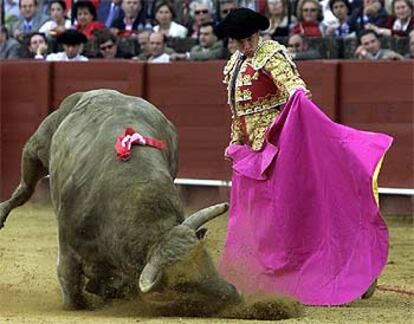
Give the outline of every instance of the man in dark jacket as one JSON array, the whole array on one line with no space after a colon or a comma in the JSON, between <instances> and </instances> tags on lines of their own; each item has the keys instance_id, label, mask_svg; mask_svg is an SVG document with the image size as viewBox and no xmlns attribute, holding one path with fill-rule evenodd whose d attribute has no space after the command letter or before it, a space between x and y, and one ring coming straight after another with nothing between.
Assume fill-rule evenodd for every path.
<instances>
[{"instance_id":1,"label":"man in dark jacket","mask_svg":"<svg viewBox=\"0 0 414 324\"><path fill-rule=\"evenodd\" d=\"M200 26L199 39L199 44L191 48L190 52L186 53L174 53L170 56L172 60L190 60L199 61L214 60L223 59L225 54L224 51L223 43L217 39L217 37L214 32L213 22L208 22L204 23Z\"/></svg>"},{"instance_id":2,"label":"man in dark jacket","mask_svg":"<svg viewBox=\"0 0 414 324\"><path fill-rule=\"evenodd\" d=\"M8 32L5 26L1 26L0 31L0 60L7 59L16 59L21 57L21 47L19 43L14 39L8 37Z\"/></svg>"}]
</instances>

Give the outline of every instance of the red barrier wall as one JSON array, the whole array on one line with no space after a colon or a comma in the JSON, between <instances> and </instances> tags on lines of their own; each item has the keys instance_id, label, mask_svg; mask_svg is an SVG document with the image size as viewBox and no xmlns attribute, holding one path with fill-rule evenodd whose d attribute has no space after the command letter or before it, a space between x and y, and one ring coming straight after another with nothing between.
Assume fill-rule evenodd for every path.
<instances>
[{"instance_id":1,"label":"red barrier wall","mask_svg":"<svg viewBox=\"0 0 414 324\"><path fill-rule=\"evenodd\" d=\"M306 61L298 63L298 69L308 88L312 94L312 99L332 120L337 120L337 102L339 94L338 91L338 81L339 77L338 72L338 65L336 61L330 60L326 60L322 61Z\"/></svg>"},{"instance_id":2,"label":"red barrier wall","mask_svg":"<svg viewBox=\"0 0 414 324\"><path fill-rule=\"evenodd\" d=\"M1 153L2 157L1 164L0 193L2 198L9 196L20 180L20 162L22 149L25 143L48 113L48 108L50 105L50 64L43 62L15 62L2 63L1 76Z\"/></svg>"},{"instance_id":3,"label":"red barrier wall","mask_svg":"<svg viewBox=\"0 0 414 324\"><path fill-rule=\"evenodd\" d=\"M220 81L222 77L222 69L225 62L215 62L193 63L179 62L175 64L148 64L147 68L146 89L146 99L161 109L164 113L176 126L178 130L180 151L179 177L203 179L229 179L231 170L227 161L223 157L224 149L229 141L230 113L226 103L226 88Z\"/></svg>"},{"instance_id":4,"label":"red barrier wall","mask_svg":"<svg viewBox=\"0 0 414 324\"><path fill-rule=\"evenodd\" d=\"M134 61L118 61L115 63L109 60L104 60L100 61L80 62L61 62L53 64L52 72L53 78L51 86L52 105L55 110L64 98L68 95L78 91L83 91L106 88L117 90L126 94L138 96L142 97L144 92L145 64Z\"/></svg>"},{"instance_id":5,"label":"red barrier wall","mask_svg":"<svg viewBox=\"0 0 414 324\"><path fill-rule=\"evenodd\" d=\"M198 63L178 62L171 64L146 64L133 61L94 61L86 63L53 63L28 61L8 62L2 61L0 65L1 89L0 110L0 195L3 200L19 182L20 157L22 146L51 108L56 108L63 98L72 92L101 88L111 88L129 94L143 97L159 107L177 127L180 146L180 170L179 177L205 179L230 179L230 164L223 159L223 151L229 140L230 111L226 103L226 90L221 81L224 61ZM354 127L388 133L395 137L395 143L386 158L380 180L381 186L414 188L413 155L413 103L413 75L414 61L395 62L314 61L299 63L298 67L313 94L313 99L331 118Z\"/></svg>"},{"instance_id":6,"label":"red barrier wall","mask_svg":"<svg viewBox=\"0 0 414 324\"><path fill-rule=\"evenodd\" d=\"M414 62L377 62L373 64L355 61L340 63L340 85L339 118L340 122L359 129L382 132L394 136L394 142L384 161L383 168L379 179L382 186L414 188L414 133L413 129L414 115L414 79L413 74Z\"/></svg>"}]
</instances>

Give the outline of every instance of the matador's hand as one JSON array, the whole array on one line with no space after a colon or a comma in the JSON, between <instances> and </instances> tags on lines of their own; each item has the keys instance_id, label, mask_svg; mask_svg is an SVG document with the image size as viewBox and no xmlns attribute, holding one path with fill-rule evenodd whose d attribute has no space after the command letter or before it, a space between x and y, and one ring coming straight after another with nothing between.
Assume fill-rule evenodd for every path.
<instances>
[{"instance_id":1,"label":"matador's hand","mask_svg":"<svg viewBox=\"0 0 414 324\"><path fill-rule=\"evenodd\" d=\"M224 160L228 161L232 161L228 153L229 146L227 147L226 148L224 152Z\"/></svg>"}]
</instances>

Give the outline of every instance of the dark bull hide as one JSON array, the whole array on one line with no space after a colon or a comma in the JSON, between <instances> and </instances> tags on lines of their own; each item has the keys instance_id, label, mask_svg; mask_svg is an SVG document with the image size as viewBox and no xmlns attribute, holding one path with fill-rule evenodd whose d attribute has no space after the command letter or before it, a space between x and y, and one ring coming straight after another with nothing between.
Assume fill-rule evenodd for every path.
<instances>
[{"instance_id":1,"label":"dark bull hide","mask_svg":"<svg viewBox=\"0 0 414 324\"><path fill-rule=\"evenodd\" d=\"M184 219L183 209L173 181L177 173L177 138L175 128L156 107L142 99L124 95L112 90L99 90L82 93L75 93L64 100L59 109L46 118L25 145L22 158L22 181L10 199L0 204L0 229L13 208L25 203L32 195L36 182L42 177L50 173L51 196L59 227L58 275L63 295L64 307L71 309L80 309L88 307L86 296L91 293L104 299L119 297L139 292L143 300L152 293L165 300L164 306L186 305L188 314L207 315L253 317L239 312L234 313L234 305L245 305L235 287L219 277L212 261L200 242L203 232L200 228L203 224L226 211L229 204L221 204L204 209ZM133 128L140 134L165 141L167 147L163 150L142 146L133 146L131 159L126 162L116 159L114 147L116 138L127 127ZM279 305L274 317L283 318L296 315L296 311ZM186 307L169 307L179 315Z\"/></svg>"}]
</instances>

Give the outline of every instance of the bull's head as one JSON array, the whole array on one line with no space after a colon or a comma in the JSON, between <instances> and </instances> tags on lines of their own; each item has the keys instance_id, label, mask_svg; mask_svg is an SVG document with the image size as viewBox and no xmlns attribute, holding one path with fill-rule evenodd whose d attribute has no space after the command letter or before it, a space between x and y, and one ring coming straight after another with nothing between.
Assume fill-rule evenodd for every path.
<instances>
[{"instance_id":1,"label":"bull's head","mask_svg":"<svg viewBox=\"0 0 414 324\"><path fill-rule=\"evenodd\" d=\"M189 256L197 244L199 239L204 234L203 230L198 230L202 225L227 211L229 206L227 203L223 203L203 209L191 215L181 224L174 227L164 235L160 241L150 251L148 261L140 275L139 282L140 290L144 293L150 292L155 287L162 277L165 268Z\"/></svg>"}]
</instances>

